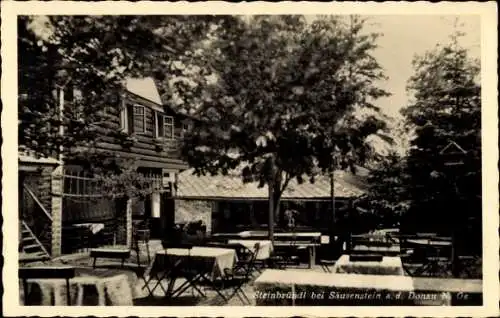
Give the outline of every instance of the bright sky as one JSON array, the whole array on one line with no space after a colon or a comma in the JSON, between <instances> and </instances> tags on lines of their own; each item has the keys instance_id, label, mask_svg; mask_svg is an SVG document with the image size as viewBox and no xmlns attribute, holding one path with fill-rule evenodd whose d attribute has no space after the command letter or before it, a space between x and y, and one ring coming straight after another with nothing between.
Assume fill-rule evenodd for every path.
<instances>
[{"instance_id":1,"label":"bright sky","mask_svg":"<svg viewBox=\"0 0 500 318\"><path fill-rule=\"evenodd\" d=\"M396 15L367 16L373 25L369 28L384 34L378 41L379 47L374 53L375 57L384 68L389 80L383 83L382 87L394 95L380 100L376 103L389 115L398 116L400 109L408 103L409 97L406 92L407 81L413 73L411 62L415 54L419 55L433 48L438 44L445 44L448 40L448 36L453 32L455 16L421 15L423 16L411 15ZM465 16L461 15L458 21L464 25L459 29L467 34L460 41L464 47L469 49L472 57L480 59L480 18L476 16Z\"/></svg>"},{"instance_id":2,"label":"bright sky","mask_svg":"<svg viewBox=\"0 0 500 318\"><path fill-rule=\"evenodd\" d=\"M459 16L460 30L467 34L461 38L461 44L470 50L471 57L480 58L480 16L468 15L455 16L429 15L374 15L372 16L364 16L369 22L366 31L371 32L378 32L384 35L378 39L378 47L374 53L375 57L385 70L389 79L381 84L382 88L390 92L392 96L378 100L377 104L389 115L398 117L400 109L408 104L409 97L406 91L407 80L414 73L411 63L414 56L422 54L440 44L446 43L450 34L453 32L455 19ZM314 16L306 16L308 20ZM45 19L39 22L43 25Z\"/></svg>"}]
</instances>

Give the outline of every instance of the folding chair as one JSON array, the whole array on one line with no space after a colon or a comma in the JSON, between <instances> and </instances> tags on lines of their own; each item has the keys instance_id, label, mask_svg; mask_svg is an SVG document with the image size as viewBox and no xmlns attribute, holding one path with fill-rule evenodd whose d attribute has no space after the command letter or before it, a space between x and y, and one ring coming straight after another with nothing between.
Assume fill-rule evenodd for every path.
<instances>
[{"instance_id":1,"label":"folding chair","mask_svg":"<svg viewBox=\"0 0 500 318\"><path fill-rule=\"evenodd\" d=\"M270 259L271 266L280 269L284 269L290 264L299 264L300 260L297 254L297 248L291 243L287 245L275 245L273 253Z\"/></svg>"},{"instance_id":2,"label":"folding chair","mask_svg":"<svg viewBox=\"0 0 500 318\"><path fill-rule=\"evenodd\" d=\"M254 249L250 250L243 246L242 250L245 252L239 252L242 254L238 255L237 254L238 260L238 261L236 265L236 269L239 270L241 269L245 271L248 275L252 275L254 270L260 272L260 271L255 265L256 260L258 253L260 249L260 244L261 243L257 242L254 245ZM239 258L241 257L242 259Z\"/></svg>"},{"instance_id":3,"label":"folding chair","mask_svg":"<svg viewBox=\"0 0 500 318\"><path fill-rule=\"evenodd\" d=\"M224 275L222 279L223 289L232 288L232 293L228 296L223 298L226 302L230 300L235 296L237 296L243 304L250 304L251 302L243 290L243 286L247 283L251 281L251 275L249 271L244 269L245 268L235 266L231 269L227 268L224 269Z\"/></svg>"},{"instance_id":4,"label":"folding chair","mask_svg":"<svg viewBox=\"0 0 500 318\"><path fill-rule=\"evenodd\" d=\"M479 256L469 255L464 255L462 256L458 256L458 273L461 277L470 278L474 278L474 274L471 270L472 267L473 269L475 264L476 265L479 260Z\"/></svg>"},{"instance_id":5,"label":"folding chair","mask_svg":"<svg viewBox=\"0 0 500 318\"><path fill-rule=\"evenodd\" d=\"M66 294L67 306L71 306L70 292L70 288L69 279L74 278L75 276L75 267L65 266L63 267L23 267L18 269L18 277L22 280L24 291L24 303L25 305L29 304L29 293L28 288L27 279L65 279L66 283Z\"/></svg>"},{"instance_id":6,"label":"folding chair","mask_svg":"<svg viewBox=\"0 0 500 318\"><path fill-rule=\"evenodd\" d=\"M145 245L147 254L148 264L151 262L151 258L149 245L150 235L150 230L148 229L134 229L133 232L133 240L134 246L136 250L138 261L139 261L140 246L138 244L142 242Z\"/></svg>"},{"instance_id":7,"label":"folding chair","mask_svg":"<svg viewBox=\"0 0 500 318\"><path fill-rule=\"evenodd\" d=\"M171 264L164 264L160 270L154 267L157 264L151 264L145 271L143 275L143 279L145 283L142 288L143 289L148 288L148 296L153 296L156 288L160 287L167 297L170 293L167 286L166 290L162 283L163 279L171 278L171 273L183 262L179 259ZM157 281L153 288L149 288L150 284L153 280ZM167 258L163 259L167 261Z\"/></svg>"},{"instance_id":8,"label":"folding chair","mask_svg":"<svg viewBox=\"0 0 500 318\"><path fill-rule=\"evenodd\" d=\"M333 256L331 252L329 254L329 245L324 245L319 248L319 254L318 263L321 267L323 271L327 273L331 273L330 266L334 266L336 262L337 261L333 259Z\"/></svg>"},{"instance_id":9,"label":"folding chair","mask_svg":"<svg viewBox=\"0 0 500 318\"><path fill-rule=\"evenodd\" d=\"M192 261L191 255L191 251L193 247L193 244L186 244L182 243L180 244L176 244L175 248L188 249L188 256L176 258L174 255L172 258L172 265L168 271L164 271L163 275L159 278L157 275L158 283L154 286L153 291L160 285L165 293L166 297L172 298L180 295L186 291L190 287L197 291L203 297L207 296L196 285L202 278L203 272L197 267L195 262ZM174 290L175 283L178 278L184 278L187 280ZM166 291L160 282L167 277L170 278L167 289ZM168 260L170 258L164 257Z\"/></svg>"}]
</instances>

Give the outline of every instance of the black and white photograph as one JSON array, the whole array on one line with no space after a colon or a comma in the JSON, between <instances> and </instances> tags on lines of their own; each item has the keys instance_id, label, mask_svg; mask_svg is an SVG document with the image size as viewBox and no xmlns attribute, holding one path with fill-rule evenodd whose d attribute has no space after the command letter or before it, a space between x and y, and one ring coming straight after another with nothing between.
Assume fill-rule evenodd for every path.
<instances>
[{"instance_id":1,"label":"black and white photograph","mask_svg":"<svg viewBox=\"0 0 500 318\"><path fill-rule=\"evenodd\" d=\"M498 254L498 148L485 157L487 147L497 148L497 85L485 87L485 68L485 24L496 30L496 4L468 4L472 11L437 10L440 4L426 4L434 11L410 13L336 12L330 9L286 12L204 11L200 14L172 13L164 9L135 13L130 2L123 14L109 6L107 11L50 11L48 1L42 13L25 10L2 12L2 58L14 63L2 77L3 104L2 133L4 223L4 259L12 264L3 276L11 276L11 306L28 309L76 306L118 306L154 308L169 315L169 308L214 307L249 306L253 311L272 307L293 308L328 306L361 309L368 307L415 307L409 313L429 307L479 309L498 304L498 255L486 260L486 247ZM496 76L496 47L489 46L489 73ZM494 289L497 300L486 302L486 284ZM4 33L5 17L10 14L12 32ZM10 152L16 165L7 166L6 152Z\"/></svg>"}]
</instances>

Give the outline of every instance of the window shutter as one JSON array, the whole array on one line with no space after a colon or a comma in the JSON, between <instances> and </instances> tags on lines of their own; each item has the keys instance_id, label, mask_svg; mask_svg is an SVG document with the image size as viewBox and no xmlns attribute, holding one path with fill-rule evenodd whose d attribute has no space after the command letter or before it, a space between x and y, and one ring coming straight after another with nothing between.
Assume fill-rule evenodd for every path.
<instances>
[{"instance_id":1,"label":"window shutter","mask_svg":"<svg viewBox=\"0 0 500 318\"><path fill-rule=\"evenodd\" d=\"M120 127L122 131L127 132L128 132L128 115L127 108L124 102L122 105L120 109Z\"/></svg>"},{"instance_id":2,"label":"window shutter","mask_svg":"<svg viewBox=\"0 0 500 318\"><path fill-rule=\"evenodd\" d=\"M129 133L133 133L134 131L134 121L133 110L133 106L129 105L126 106L127 125L128 131Z\"/></svg>"},{"instance_id":3,"label":"window shutter","mask_svg":"<svg viewBox=\"0 0 500 318\"><path fill-rule=\"evenodd\" d=\"M145 107L144 110L144 130L146 133L151 132L153 132L152 120L153 116L153 111L149 108Z\"/></svg>"}]
</instances>

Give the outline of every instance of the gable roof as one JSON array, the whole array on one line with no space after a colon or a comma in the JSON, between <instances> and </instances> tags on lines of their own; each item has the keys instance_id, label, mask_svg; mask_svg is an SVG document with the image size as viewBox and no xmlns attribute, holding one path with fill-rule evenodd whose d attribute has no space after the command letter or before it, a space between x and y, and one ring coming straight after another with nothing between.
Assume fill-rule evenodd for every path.
<instances>
[{"instance_id":1,"label":"gable roof","mask_svg":"<svg viewBox=\"0 0 500 318\"><path fill-rule=\"evenodd\" d=\"M440 154L465 154L468 152L465 150L459 145L455 142L454 141L450 141L440 152Z\"/></svg>"},{"instance_id":2,"label":"gable roof","mask_svg":"<svg viewBox=\"0 0 500 318\"><path fill-rule=\"evenodd\" d=\"M178 179L176 197L180 199L221 200L247 199L258 200L268 200L268 190L267 185L259 189L257 182L249 183L243 183L241 176L237 174L210 176L212 175L200 176L193 175L193 169L189 169L179 174ZM314 185L307 180L304 183L300 184L294 179L290 181L282 196L282 200L324 200L330 198L330 180L329 176L321 175L316 177ZM348 198L362 195L366 189L366 183L364 177L343 171L336 171L334 175L334 188L336 197Z\"/></svg>"},{"instance_id":3,"label":"gable roof","mask_svg":"<svg viewBox=\"0 0 500 318\"><path fill-rule=\"evenodd\" d=\"M126 90L129 92L134 94L147 100L157 104L158 106L163 104L160 97L157 87L153 78L151 77L146 77L144 78L126 78L125 81Z\"/></svg>"}]
</instances>

